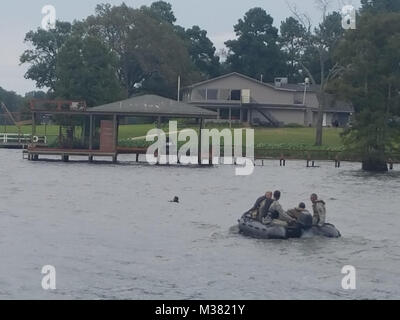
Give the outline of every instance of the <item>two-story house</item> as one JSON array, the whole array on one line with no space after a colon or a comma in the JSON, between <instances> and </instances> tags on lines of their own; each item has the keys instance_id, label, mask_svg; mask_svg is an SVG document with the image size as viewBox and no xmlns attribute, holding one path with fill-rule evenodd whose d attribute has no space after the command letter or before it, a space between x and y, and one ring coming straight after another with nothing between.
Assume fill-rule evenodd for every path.
<instances>
[{"instance_id":1,"label":"two-story house","mask_svg":"<svg viewBox=\"0 0 400 320\"><path fill-rule=\"evenodd\" d=\"M263 82L238 73L231 73L186 87L182 91L182 101L204 108L217 111L219 116L217 121L247 123L251 125L274 126L293 124L312 126L316 126L319 103L314 86L303 84L289 84L286 78L277 78L273 84ZM324 126L346 126L349 122L354 109L349 103L339 101L328 95L324 113Z\"/></svg>"}]
</instances>

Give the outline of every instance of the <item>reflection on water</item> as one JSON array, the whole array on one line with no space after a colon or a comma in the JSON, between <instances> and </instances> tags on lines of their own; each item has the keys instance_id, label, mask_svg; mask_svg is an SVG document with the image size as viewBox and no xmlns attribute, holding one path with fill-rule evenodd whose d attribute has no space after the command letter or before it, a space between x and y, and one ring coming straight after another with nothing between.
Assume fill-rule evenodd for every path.
<instances>
[{"instance_id":1,"label":"reflection on water","mask_svg":"<svg viewBox=\"0 0 400 320\"><path fill-rule=\"evenodd\" d=\"M270 162L264 167L258 167L251 177L235 177L233 167L197 168L50 162L29 162L22 159L20 151L0 150L1 167L0 172L0 298L7 299L25 298L54 299L76 298L81 299L297 299L305 298L316 299L367 299L400 298L400 285L399 200L400 176L397 171L386 175L371 175L359 171L360 164L344 163L342 169L335 169L332 163L322 162L320 169L307 169L304 162L290 161L284 169L274 162ZM282 203L285 208L295 207L300 201L307 201L311 192L317 192L327 202L328 220L337 226L343 235L341 239L314 238L284 241L278 240L258 240L244 237L237 233L236 221L264 191L278 189L283 192ZM48 264L54 265L57 270L57 291L45 293L41 288L41 267ZM346 265L354 265L358 271L356 292L341 290L341 268ZM180 204L168 203L176 194L181 200Z\"/></svg>"}]
</instances>

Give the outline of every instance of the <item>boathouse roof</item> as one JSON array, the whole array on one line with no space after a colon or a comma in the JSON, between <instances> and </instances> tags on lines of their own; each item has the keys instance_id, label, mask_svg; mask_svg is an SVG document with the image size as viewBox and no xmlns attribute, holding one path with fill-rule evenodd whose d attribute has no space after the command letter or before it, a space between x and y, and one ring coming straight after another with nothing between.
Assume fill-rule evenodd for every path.
<instances>
[{"instance_id":1,"label":"boathouse roof","mask_svg":"<svg viewBox=\"0 0 400 320\"><path fill-rule=\"evenodd\" d=\"M172 117L195 118L217 118L217 113L209 110L198 107L182 102L177 101L156 95L146 94L115 102L87 109L87 112L97 114L117 114L131 116L157 116Z\"/></svg>"}]
</instances>

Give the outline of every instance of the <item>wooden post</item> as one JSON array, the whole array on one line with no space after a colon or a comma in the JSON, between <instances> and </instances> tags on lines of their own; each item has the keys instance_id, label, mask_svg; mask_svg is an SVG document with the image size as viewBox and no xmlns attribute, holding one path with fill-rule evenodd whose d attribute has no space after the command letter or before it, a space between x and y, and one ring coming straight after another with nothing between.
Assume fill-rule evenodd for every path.
<instances>
[{"instance_id":1,"label":"wooden post","mask_svg":"<svg viewBox=\"0 0 400 320\"><path fill-rule=\"evenodd\" d=\"M118 136L118 116L115 114L114 113L113 120L113 128L114 146L114 155L112 158L113 163L115 163L117 162L118 152L117 154Z\"/></svg>"},{"instance_id":2,"label":"wooden post","mask_svg":"<svg viewBox=\"0 0 400 320\"><path fill-rule=\"evenodd\" d=\"M231 129L232 127L232 109L233 108L229 107L229 123Z\"/></svg>"},{"instance_id":3,"label":"wooden post","mask_svg":"<svg viewBox=\"0 0 400 320\"><path fill-rule=\"evenodd\" d=\"M34 135L35 137L36 133L36 116L35 112L32 112L32 140Z\"/></svg>"},{"instance_id":4,"label":"wooden post","mask_svg":"<svg viewBox=\"0 0 400 320\"><path fill-rule=\"evenodd\" d=\"M90 120L89 137L89 150L92 150L93 148L93 115L90 115ZM90 162L90 159L89 160Z\"/></svg>"},{"instance_id":5,"label":"wooden post","mask_svg":"<svg viewBox=\"0 0 400 320\"><path fill-rule=\"evenodd\" d=\"M394 163L392 159L390 157L388 161L389 167L389 169L392 170L394 169Z\"/></svg>"},{"instance_id":6,"label":"wooden post","mask_svg":"<svg viewBox=\"0 0 400 320\"><path fill-rule=\"evenodd\" d=\"M340 168L341 164L340 158L339 155L336 155L335 160L335 168Z\"/></svg>"},{"instance_id":7,"label":"wooden post","mask_svg":"<svg viewBox=\"0 0 400 320\"><path fill-rule=\"evenodd\" d=\"M283 167L281 166L285 167L286 165L286 161L283 154L281 154L280 159L280 166Z\"/></svg>"},{"instance_id":8,"label":"wooden post","mask_svg":"<svg viewBox=\"0 0 400 320\"><path fill-rule=\"evenodd\" d=\"M115 140L115 145L116 149L118 148L119 134L119 129L120 119L117 115L116 120L116 125Z\"/></svg>"},{"instance_id":9,"label":"wooden post","mask_svg":"<svg viewBox=\"0 0 400 320\"><path fill-rule=\"evenodd\" d=\"M203 127L203 118L200 119L199 132L198 149L198 164L201 165L202 163L202 156L201 154L202 150L201 145L202 147L202 134L201 134Z\"/></svg>"},{"instance_id":10,"label":"wooden post","mask_svg":"<svg viewBox=\"0 0 400 320\"><path fill-rule=\"evenodd\" d=\"M157 124L157 129L161 129L161 117L158 117Z\"/></svg>"},{"instance_id":11,"label":"wooden post","mask_svg":"<svg viewBox=\"0 0 400 320\"><path fill-rule=\"evenodd\" d=\"M116 150L117 146L116 140L117 138L117 116L118 115L114 114L113 119L113 130L114 146L114 150Z\"/></svg>"}]
</instances>

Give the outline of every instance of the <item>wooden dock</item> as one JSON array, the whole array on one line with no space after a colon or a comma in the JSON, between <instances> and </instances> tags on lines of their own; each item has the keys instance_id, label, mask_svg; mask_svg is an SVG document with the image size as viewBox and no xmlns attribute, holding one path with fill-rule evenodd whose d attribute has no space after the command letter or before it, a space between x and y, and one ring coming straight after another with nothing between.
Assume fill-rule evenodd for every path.
<instances>
[{"instance_id":1,"label":"wooden dock","mask_svg":"<svg viewBox=\"0 0 400 320\"><path fill-rule=\"evenodd\" d=\"M84 158L90 162L93 162L95 157L98 158L109 158L111 162L116 163L118 159L118 155L136 155L136 162L139 162L140 158L139 159L140 155L147 155L147 148L141 148L119 147L113 152L107 151L98 150L82 149L69 149L51 148L35 146L28 146L27 150L23 150L23 158L32 161L45 160L49 160L48 156L52 156L59 157L60 161L68 162L70 159L70 157L79 157ZM157 153L154 155L157 156ZM210 158L210 162L212 161Z\"/></svg>"},{"instance_id":2,"label":"wooden dock","mask_svg":"<svg viewBox=\"0 0 400 320\"><path fill-rule=\"evenodd\" d=\"M98 150L91 150L69 149L59 149L49 148L33 147L29 147L23 151L23 158L32 161L36 161L43 157L50 156L56 156L60 157L63 162L68 162L72 156L77 157L82 157L87 158L89 162L93 162L94 157L111 158L112 162L117 162L117 152L105 152Z\"/></svg>"}]
</instances>

